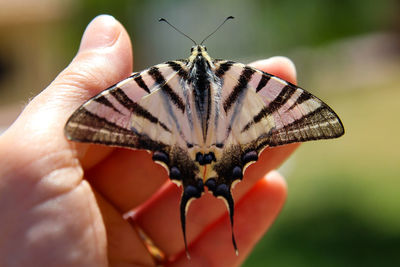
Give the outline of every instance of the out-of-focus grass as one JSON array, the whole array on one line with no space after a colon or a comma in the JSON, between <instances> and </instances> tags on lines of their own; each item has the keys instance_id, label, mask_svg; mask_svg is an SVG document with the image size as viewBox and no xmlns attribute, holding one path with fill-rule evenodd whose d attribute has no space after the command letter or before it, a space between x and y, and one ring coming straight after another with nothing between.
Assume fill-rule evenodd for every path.
<instances>
[{"instance_id":1,"label":"out-of-focus grass","mask_svg":"<svg viewBox=\"0 0 400 267\"><path fill-rule=\"evenodd\" d=\"M400 89L398 85L400 80L374 88L364 88L335 95L334 91L329 96L328 103L337 111L345 126L346 134L338 140L321 141L304 144L282 169L288 180L289 191L288 200L281 215L244 265L248 266L400 266L399 248L400 244L400 160L399 151L400 145L399 136L400 128L399 109Z\"/></svg>"}]
</instances>

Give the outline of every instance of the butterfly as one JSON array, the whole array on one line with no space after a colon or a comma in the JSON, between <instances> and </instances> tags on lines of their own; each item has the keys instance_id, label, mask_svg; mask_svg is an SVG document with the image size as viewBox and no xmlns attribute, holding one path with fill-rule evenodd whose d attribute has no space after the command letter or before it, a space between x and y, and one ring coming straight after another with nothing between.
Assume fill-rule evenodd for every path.
<instances>
[{"instance_id":1,"label":"butterfly","mask_svg":"<svg viewBox=\"0 0 400 267\"><path fill-rule=\"evenodd\" d=\"M171 181L183 187L180 205L181 223L185 247L187 252L186 229L186 216L190 202L203 194L205 186L216 197L224 200L230 216L233 246L237 254L237 246L233 232L234 200L231 193L235 184L243 179L244 170L251 164L257 161L260 154L265 148L312 140L336 138L344 134L344 128L338 116L330 107L312 94L297 86L280 78L244 64L210 57L203 43L211 34L198 44L189 37L171 25L175 29L196 43L191 49L191 55L186 59L169 61L135 73L91 98L74 112L65 124L65 135L69 140L135 149L143 149L153 153L152 159L166 168Z\"/></svg>"}]
</instances>

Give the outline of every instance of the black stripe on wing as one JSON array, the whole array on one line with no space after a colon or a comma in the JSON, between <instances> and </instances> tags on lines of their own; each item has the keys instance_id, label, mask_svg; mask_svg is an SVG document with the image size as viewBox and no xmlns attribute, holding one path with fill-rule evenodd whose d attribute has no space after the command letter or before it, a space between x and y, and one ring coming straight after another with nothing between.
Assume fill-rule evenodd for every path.
<instances>
[{"instance_id":1,"label":"black stripe on wing","mask_svg":"<svg viewBox=\"0 0 400 267\"><path fill-rule=\"evenodd\" d=\"M169 61L165 63L168 64L179 76L185 80L188 80L189 76L189 73L176 61Z\"/></svg>"},{"instance_id":2,"label":"black stripe on wing","mask_svg":"<svg viewBox=\"0 0 400 267\"><path fill-rule=\"evenodd\" d=\"M137 85L148 93L150 94L151 92L149 88L147 86L143 80L141 75L139 75L135 77L134 80L137 84Z\"/></svg>"},{"instance_id":3,"label":"black stripe on wing","mask_svg":"<svg viewBox=\"0 0 400 267\"><path fill-rule=\"evenodd\" d=\"M75 134L74 131L77 128L90 128L93 130L103 130L107 131L111 133L116 133L126 135L133 135L132 131L113 123L104 118L102 118L88 111L85 107L81 107L71 116L66 125L66 132L69 139L81 141L85 140L89 141L92 139L89 137Z\"/></svg>"},{"instance_id":4,"label":"black stripe on wing","mask_svg":"<svg viewBox=\"0 0 400 267\"><path fill-rule=\"evenodd\" d=\"M267 83L270 79L271 77L266 75L262 75L260 80L256 88L256 92L260 91Z\"/></svg>"},{"instance_id":5,"label":"black stripe on wing","mask_svg":"<svg viewBox=\"0 0 400 267\"><path fill-rule=\"evenodd\" d=\"M108 92L120 103L130 111L134 114L140 117L142 117L146 119L155 124L156 124L160 125L163 129L171 133L171 131L165 124L160 121L147 110L143 107L137 103L132 101L123 91L122 89L116 87Z\"/></svg>"},{"instance_id":6,"label":"black stripe on wing","mask_svg":"<svg viewBox=\"0 0 400 267\"><path fill-rule=\"evenodd\" d=\"M234 63L233 61L227 61L223 63L219 63L218 61L219 65L216 69L215 71L215 75L219 78L221 78L231 67Z\"/></svg>"},{"instance_id":7,"label":"black stripe on wing","mask_svg":"<svg viewBox=\"0 0 400 267\"><path fill-rule=\"evenodd\" d=\"M83 107L81 107L69 118L64 129L66 135L69 140L115 146L149 150L153 151L166 149L167 145L153 140L144 135L140 135L130 130L115 124L90 112Z\"/></svg>"},{"instance_id":8,"label":"black stripe on wing","mask_svg":"<svg viewBox=\"0 0 400 267\"><path fill-rule=\"evenodd\" d=\"M185 105L181 97L173 91L173 90L168 84L163 76L157 67L153 67L149 69L148 74L152 76L155 82L161 87L162 91L166 93L174 105L184 113L185 109Z\"/></svg>"},{"instance_id":9,"label":"black stripe on wing","mask_svg":"<svg viewBox=\"0 0 400 267\"><path fill-rule=\"evenodd\" d=\"M241 93L247 88L249 80L250 80L252 76L255 72L255 70L251 68L246 66L243 70L240 76L236 85L233 89L229 96L226 99L223 104L223 107L226 113L230 110L233 104L238 98Z\"/></svg>"},{"instance_id":10,"label":"black stripe on wing","mask_svg":"<svg viewBox=\"0 0 400 267\"><path fill-rule=\"evenodd\" d=\"M286 103L292 96L297 89L297 88L290 85L286 85L274 100L272 101L266 106L257 113L250 122L245 125L241 131L242 133L249 129L251 126L259 122L265 117L271 114L286 104Z\"/></svg>"},{"instance_id":11,"label":"black stripe on wing","mask_svg":"<svg viewBox=\"0 0 400 267\"><path fill-rule=\"evenodd\" d=\"M313 95L305 91L302 92L302 93L296 100L292 105L293 106L290 106L288 110L293 110L291 109L297 108L295 107L303 103L308 100L312 99Z\"/></svg>"},{"instance_id":12,"label":"black stripe on wing","mask_svg":"<svg viewBox=\"0 0 400 267\"><path fill-rule=\"evenodd\" d=\"M111 108L115 111L119 113L121 113L107 98L103 95L101 95L93 99L95 101Z\"/></svg>"},{"instance_id":13,"label":"black stripe on wing","mask_svg":"<svg viewBox=\"0 0 400 267\"><path fill-rule=\"evenodd\" d=\"M133 73L129 78L133 78L133 79L137 85L149 94L151 93L151 91L144 81L142 76L144 72L139 72L141 73L135 72L137 73Z\"/></svg>"}]
</instances>

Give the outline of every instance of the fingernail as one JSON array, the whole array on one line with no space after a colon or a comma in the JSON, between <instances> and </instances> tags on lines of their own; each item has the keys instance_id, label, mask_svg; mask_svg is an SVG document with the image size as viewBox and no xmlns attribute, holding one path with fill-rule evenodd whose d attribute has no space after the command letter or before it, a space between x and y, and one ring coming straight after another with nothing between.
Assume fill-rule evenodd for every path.
<instances>
[{"instance_id":1,"label":"fingernail","mask_svg":"<svg viewBox=\"0 0 400 267\"><path fill-rule=\"evenodd\" d=\"M103 48L111 46L114 44L120 32L120 28L118 27L118 23L115 18L109 15L99 15L90 22L85 31L82 38L79 51L89 50L94 49Z\"/></svg>"}]
</instances>

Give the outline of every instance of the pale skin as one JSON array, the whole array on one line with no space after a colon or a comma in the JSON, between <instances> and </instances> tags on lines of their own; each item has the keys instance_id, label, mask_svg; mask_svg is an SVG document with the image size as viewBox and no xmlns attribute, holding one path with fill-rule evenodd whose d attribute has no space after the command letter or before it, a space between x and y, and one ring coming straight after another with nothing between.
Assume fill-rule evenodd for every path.
<instances>
[{"instance_id":1,"label":"pale skin","mask_svg":"<svg viewBox=\"0 0 400 267\"><path fill-rule=\"evenodd\" d=\"M166 171L151 160L151 155L146 152L70 142L65 137L63 131L66 120L83 102L109 86L130 75L133 66L131 42L123 26L112 17L103 15L94 19L84 33L78 53L69 66L57 76L53 82L29 103L15 122L0 138L0 266L153 266L154 262L137 233L134 226L122 218L122 214L134 208L140 208L134 219L134 225L141 228L166 255L166 266L187 266L188 262L185 252L179 217L179 202L181 189L169 181ZM240 256L236 256L232 246L229 220L224 203L207 193L191 204L187 217L187 235L191 257L190 266L238 266L245 260L257 242L269 228L281 209L286 198L286 185L282 176L274 170L296 149L297 144L265 150L256 164L248 167L243 181L232 190L235 201L235 233ZM295 69L290 60L281 56L251 63L255 67L295 83ZM145 206L141 204L150 199Z\"/></svg>"}]
</instances>

